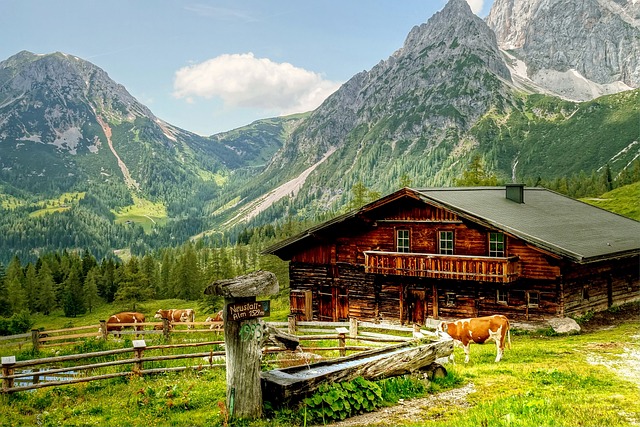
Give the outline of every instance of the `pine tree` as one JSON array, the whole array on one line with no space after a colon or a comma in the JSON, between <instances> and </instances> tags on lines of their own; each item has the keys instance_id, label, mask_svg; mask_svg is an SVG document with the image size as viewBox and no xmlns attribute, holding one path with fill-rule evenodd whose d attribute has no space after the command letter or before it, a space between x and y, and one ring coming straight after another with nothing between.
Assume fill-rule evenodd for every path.
<instances>
[{"instance_id":1,"label":"pine tree","mask_svg":"<svg viewBox=\"0 0 640 427\"><path fill-rule=\"evenodd\" d=\"M7 280L8 302L9 300L11 314L19 313L24 310L28 312L28 306L26 293L21 282L18 277L14 276L15 277L9 277Z\"/></svg>"},{"instance_id":2,"label":"pine tree","mask_svg":"<svg viewBox=\"0 0 640 427\"><path fill-rule=\"evenodd\" d=\"M93 309L100 304L100 298L98 294L98 285L100 278L100 268L96 265L87 272L84 283L84 292L85 304L91 314Z\"/></svg>"},{"instance_id":3,"label":"pine tree","mask_svg":"<svg viewBox=\"0 0 640 427\"><path fill-rule=\"evenodd\" d=\"M43 262L38 272L37 278L40 284L40 292L37 297L36 302L36 307L37 311L47 315L57 307L55 292L55 284L48 262Z\"/></svg>"},{"instance_id":4,"label":"pine tree","mask_svg":"<svg viewBox=\"0 0 640 427\"><path fill-rule=\"evenodd\" d=\"M24 285L25 293L27 297L27 305L30 312L33 313L37 311L37 298L41 291L40 287L40 283L37 279L36 269L33 263L29 263L26 269Z\"/></svg>"},{"instance_id":5,"label":"pine tree","mask_svg":"<svg viewBox=\"0 0 640 427\"><path fill-rule=\"evenodd\" d=\"M153 293L152 289L148 286L144 286L137 256L133 256L122 268L118 269L116 276L118 283L118 289L115 295L115 300L129 306L134 310L136 309L136 304L147 300L151 298Z\"/></svg>"},{"instance_id":6,"label":"pine tree","mask_svg":"<svg viewBox=\"0 0 640 427\"><path fill-rule=\"evenodd\" d=\"M63 285L63 309L66 317L74 317L86 313L87 309L85 303L83 284L81 280L81 263L73 263L70 267L69 274Z\"/></svg>"},{"instance_id":7,"label":"pine tree","mask_svg":"<svg viewBox=\"0 0 640 427\"><path fill-rule=\"evenodd\" d=\"M11 306L8 297L8 293L6 277L6 272L3 264L0 262L0 316L4 316L8 317L11 313Z\"/></svg>"}]
</instances>

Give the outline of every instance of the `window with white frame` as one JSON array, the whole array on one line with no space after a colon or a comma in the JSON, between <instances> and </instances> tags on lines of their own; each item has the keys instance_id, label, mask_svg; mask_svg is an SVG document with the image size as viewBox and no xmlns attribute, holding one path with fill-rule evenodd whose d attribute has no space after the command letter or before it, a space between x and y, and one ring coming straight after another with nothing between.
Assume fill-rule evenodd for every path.
<instances>
[{"instance_id":1,"label":"window with white frame","mask_svg":"<svg viewBox=\"0 0 640 427\"><path fill-rule=\"evenodd\" d=\"M454 235L453 231L439 231L439 253L445 255L454 255Z\"/></svg>"},{"instance_id":2,"label":"window with white frame","mask_svg":"<svg viewBox=\"0 0 640 427\"><path fill-rule=\"evenodd\" d=\"M504 235L503 233L495 232L489 232L489 257L504 257L505 254Z\"/></svg>"},{"instance_id":3,"label":"window with white frame","mask_svg":"<svg viewBox=\"0 0 640 427\"><path fill-rule=\"evenodd\" d=\"M410 233L408 229L397 229L397 239L396 252L403 252L407 253L410 252Z\"/></svg>"},{"instance_id":4,"label":"window with white frame","mask_svg":"<svg viewBox=\"0 0 640 427\"><path fill-rule=\"evenodd\" d=\"M502 289L497 289L496 294L496 303L501 304L507 305L508 303L508 293L506 290Z\"/></svg>"}]
</instances>

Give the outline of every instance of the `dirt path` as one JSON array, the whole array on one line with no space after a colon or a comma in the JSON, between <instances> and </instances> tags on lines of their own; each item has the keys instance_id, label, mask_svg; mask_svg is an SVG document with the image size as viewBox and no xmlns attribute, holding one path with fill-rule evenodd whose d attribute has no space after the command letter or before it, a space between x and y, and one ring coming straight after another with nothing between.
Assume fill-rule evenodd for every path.
<instances>
[{"instance_id":1,"label":"dirt path","mask_svg":"<svg viewBox=\"0 0 640 427\"><path fill-rule=\"evenodd\" d=\"M402 401L397 405L357 416L332 424L328 424L323 427L392 426L394 426L406 423L408 421L416 421L425 420L425 414L429 414L429 408L445 405L447 406L466 407L471 407L467 400L467 395L476 391L472 382L463 387L428 396L423 398L413 399L409 401ZM435 418L438 414L429 415Z\"/></svg>"}]
</instances>

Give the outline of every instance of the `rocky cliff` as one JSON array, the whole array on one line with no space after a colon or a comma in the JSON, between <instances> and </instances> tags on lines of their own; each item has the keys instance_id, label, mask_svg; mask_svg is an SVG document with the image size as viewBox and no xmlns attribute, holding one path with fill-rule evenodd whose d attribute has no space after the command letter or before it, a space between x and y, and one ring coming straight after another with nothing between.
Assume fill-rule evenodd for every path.
<instances>
[{"instance_id":1,"label":"rocky cliff","mask_svg":"<svg viewBox=\"0 0 640 427\"><path fill-rule=\"evenodd\" d=\"M520 77L528 79L542 88L568 99L581 101L593 99L604 94L614 93L640 87L640 3L633 0L590 0L578 1L556 0L496 0L486 21L496 34L500 48L514 56L510 58L515 73Z\"/></svg>"}]
</instances>

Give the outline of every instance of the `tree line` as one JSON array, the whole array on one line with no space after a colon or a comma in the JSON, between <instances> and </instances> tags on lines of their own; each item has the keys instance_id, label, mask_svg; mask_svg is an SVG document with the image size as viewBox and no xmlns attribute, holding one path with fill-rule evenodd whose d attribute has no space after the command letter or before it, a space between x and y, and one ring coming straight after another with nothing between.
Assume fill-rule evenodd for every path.
<instances>
[{"instance_id":1,"label":"tree line","mask_svg":"<svg viewBox=\"0 0 640 427\"><path fill-rule=\"evenodd\" d=\"M8 327L10 319L19 320L12 323L22 325L22 329L31 327L23 321L35 312L47 315L61 309L66 317L75 317L90 312L98 306L107 303L117 303L135 310L136 304L153 299L169 299L173 298L200 302L211 311L221 308L221 301L215 297L203 295L204 288L216 280L230 278L260 269L272 271L278 276L281 289L288 290L288 274L287 263L274 256L261 254L263 248L282 237L283 229L271 225L247 230L236 244L220 239L202 239L193 244L190 240L177 248L166 248L142 256L132 255L123 260L115 257L108 257L98 260L89 250L49 252L38 257L37 261L22 263L19 257L14 256L6 266L0 263L0 316L5 318L4 329L0 321L0 334L20 333ZM289 228L287 234L294 230Z\"/></svg>"}]
</instances>

